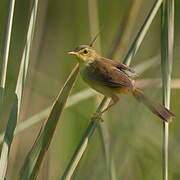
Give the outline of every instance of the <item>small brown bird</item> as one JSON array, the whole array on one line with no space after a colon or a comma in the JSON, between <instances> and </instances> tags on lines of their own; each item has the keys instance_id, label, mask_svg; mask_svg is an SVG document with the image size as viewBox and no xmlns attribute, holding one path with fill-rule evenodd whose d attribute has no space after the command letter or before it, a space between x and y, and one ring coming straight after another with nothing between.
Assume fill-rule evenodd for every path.
<instances>
[{"instance_id":1,"label":"small brown bird","mask_svg":"<svg viewBox=\"0 0 180 180\"><path fill-rule=\"evenodd\" d=\"M119 99L117 95L121 93L131 94L140 102L144 104L155 114L167 122L170 122L175 115L162 105L148 97L139 89L135 87L135 81L130 78L126 72L127 71L131 73L136 74L136 72L131 68L119 62L114 61L103 57L97 54L95 50L91 46L85 45L79 45L74 51L67 53L76 56L79 62L80 68L80 73L84 81L91 87L102 94L108 97L112 97L112 103L103 111L98 115L100 115L117 103Z\"/></svg>"}]
</instances>

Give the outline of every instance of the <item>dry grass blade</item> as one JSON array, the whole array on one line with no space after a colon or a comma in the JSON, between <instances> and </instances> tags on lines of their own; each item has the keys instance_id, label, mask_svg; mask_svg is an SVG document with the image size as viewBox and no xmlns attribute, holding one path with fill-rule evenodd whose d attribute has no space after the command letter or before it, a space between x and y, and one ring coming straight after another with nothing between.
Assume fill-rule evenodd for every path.
<instances>
[{"instance_id":1,"label":"dry grass blade","mask_svg":"<svg viewBox=\"0 0 180 180\"><path fill-rule=\"evenodd\" d=\"M31 15L28 32L27 34L27 38L23 54L20 67L18 78L16 86L15 97L13 105L8 122L4 138L1 155L0 162L0 179L4 180L7 169L8 159L12 141L14 136L14 131L16 126L20 108L21 100L23 94L23 90L27 72L27 70L29 62L29 56L30 48L32 43L32 39L34 34L35 21L36 19L37 5L38 1L35 1L34 4Z\"/></svg>"},{"instance_id":2,"label":"dry grass blade","mask_svg":"<svg viewBox=\"0 0 180 180\"><path fill-rule=\"evenodd\" d=\"M69 76L61 90L59 94L55 100L48 118L47 119L43 125L35 142L32 148L26 157L25 161L22 168L20 172L20 179L23 180L32 179L36 179L37 175L45 157L47 151L51 142L53 136L59 119L64 109L67 100L70 94L76 80L78 76L79 71L78 64L77 64Z\"/></svg>"},{"instance_id":3,"label":"dry grass blade","mask_svg":"<svg viewBox=\"0 0 180 180\"><path fill-rule=\"evenodd\" d=\"M171 83L171 79L172 63L173 59L174 39L174 0L163 0L162 10L161 17L161 50L162 58L161 62L162 68L162 79L163 85L162 83L163 97L163 103L168 110L170 107L170 97ZM162 157L162 167L163 171L162 172L163 180L168 180L168 144L169 128L169 124L165 122L163 122L163 147L162 152L163 150Z\"/></svg>"}]
</instances>

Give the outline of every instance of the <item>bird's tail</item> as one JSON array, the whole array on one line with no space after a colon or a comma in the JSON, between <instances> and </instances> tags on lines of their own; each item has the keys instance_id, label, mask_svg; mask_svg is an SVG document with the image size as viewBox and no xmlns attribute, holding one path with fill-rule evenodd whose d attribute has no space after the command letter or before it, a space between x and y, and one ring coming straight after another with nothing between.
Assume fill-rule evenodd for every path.
<instances>
[{"instance_id":1,"label":"bird's tail","mask_svg":"<svg viewBox=\"0 0 180 180\"><path fill-rule=\"evenodd\" d=\"M171 122L173 117L175 117L175 115L162 105L161 104L146 96L141 90L136 88L133 92L133 94L137 100L141 102L145 105L155 114L159 116L159 117L167 122Z\"/></svg>"}]
</instances>

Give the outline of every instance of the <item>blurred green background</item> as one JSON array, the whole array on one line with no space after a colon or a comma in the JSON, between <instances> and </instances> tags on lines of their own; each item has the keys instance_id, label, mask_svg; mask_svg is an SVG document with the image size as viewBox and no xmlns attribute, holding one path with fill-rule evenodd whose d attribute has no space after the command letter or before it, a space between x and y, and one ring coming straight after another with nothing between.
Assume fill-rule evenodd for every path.
<instances>
[{"instance_id":1,"label":"blurred green background","mask_svg":"<svg viewBox=\"0 0 180 180\"><path fill-rule=\"evenodd\" d=\"M40 0L39 3L37 21L35 31L35 35L31 52L30 62L19 122L23 121L47 107L51 106L54 100L71 70L76 63L76 59L67 55L67 52L73 49L80 44L88 44L91 40L89 28L88 5L88 1L81 0L71 1L56 0L52 1ZM161 151L162 141L162 121L131 97L122 95L118 104L108 112L105 118L110 135L109 140L115 164L117 179L130 180L128 179L139 180L157 180L161 179L162 164L162 155ZM88 124L89 120L97 106L96 97L93 97L80 102L65 110L63 115L59 122L44 165L38 179L52 180L60 178L83 134ZM32 1L17 1L15 7L15 15L13 25L12 35L8 68L8 72L5 102L6 107L4 110L3 121L0 126L1 132L5 129L13 98L13 91L15 88L15 83L24 45L29 20ZM110 49L125 15L130 10L130 4L134 1L118 0L98 0L99 23L103 28L101 34L101 54L105 57ZM86 179L90 180L99 179L108 179L105 163L98 131L96 131L91 140L87 150L84 155L74 174L72 179ZM176 180L180 179L180 173L179 169L180 165L180 145L179 141L180 135L178 119L180 115L179 109L180 103L180 93L178 88L172 89L171 104L171 110L175 113L177 117L170 125L169 154L169 180ZM15 179L27 153L32 145L39 130L41 122L16 135L14 140L9 161L8 174L7 179ZM160 54L160 11L155 18L136 56L132 62L132 67ZM180 54L178 50L180 47L180 15L178 11L180 7L180 1L175 1L175 46L172 79L178 79L180 75L179 69L180 65L178 58ZM125 55L149 11L153 4L154 0L147 0L145 1L139 1L140 7L132 31L123 53ZM2 47L3 38L7 8L7 1L1 0L0 5L0 47ZM161 78L161 69L159 64L160 58L155 66L151 67L139 77L139 79L150 78ZM143 90L149 95L161 103L161 88L149 87ZM77 93L84 89L88 88L79 77L71 94Z\"/></svg>"}]
</instances>

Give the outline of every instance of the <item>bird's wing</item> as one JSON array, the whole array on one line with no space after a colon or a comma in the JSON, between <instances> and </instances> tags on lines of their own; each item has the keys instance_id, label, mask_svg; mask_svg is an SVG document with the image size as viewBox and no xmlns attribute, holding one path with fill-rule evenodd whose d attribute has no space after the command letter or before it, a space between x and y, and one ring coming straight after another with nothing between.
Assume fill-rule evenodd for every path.
<instances>
[{"instance_id":1,"label":"bird's wing","mask_svg":"<svg viewBox=\"0 0 180 180\"><path fill-rule=\"evenodd\" d=\"M91 64L91 68L94 69L90 72L94 72L91 74L95 80L104 85L111 87L128 87L133 88L134 86L133 81L129 78L127 74L126 74L122 71L116 67L112 65L102 61L96 61Z\"/></svg>"},{"instance_id":2,"label":"bird's wing","mask_svg":"<svg viewBox=\"0 0 180 180\"><path fill-rule=\"evenodd\" d=\"M133 74L138 75L133 69L128 66L126 66L126 65L119 62L115 61L102 57L101 56L101 60L105 62L109 63L119 69L122 70L128 71Z\"/></svg>"}]
</instances>

